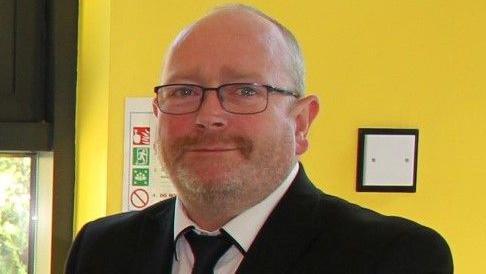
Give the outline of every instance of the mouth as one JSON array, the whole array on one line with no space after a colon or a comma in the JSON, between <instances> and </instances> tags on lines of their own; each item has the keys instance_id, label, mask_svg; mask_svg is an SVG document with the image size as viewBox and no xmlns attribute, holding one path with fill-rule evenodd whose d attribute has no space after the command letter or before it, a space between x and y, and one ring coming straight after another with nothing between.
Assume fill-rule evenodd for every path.
<instances>
[{"instance_id":1,"label":"mouth","mask_svg":"<svg viewBox=\"0 0 486 274\"><path fill-rule=\"evenodd\" d=\"M187 152L206 153L219 153L235 151L239 150L239 148L235 147L198 147L194 148L191 148L187 149Z\"/></svg>"},{"instance_id":2,"label":"mouth","mask_svg":"<svg viewBox=\"0 0 486 274\"><path fill-rule=\"evenodd\" d=\"M198 157L226 156L227 155L232 156L236 153L248 160L253 149L253 142L248 138L237 136L201 135L203 136L188 137L182 138L173 144L174 149L178 148L174 151L179 155L176 157L181 158L185 155L189 156Z\"/></svg>"}]
</instances>

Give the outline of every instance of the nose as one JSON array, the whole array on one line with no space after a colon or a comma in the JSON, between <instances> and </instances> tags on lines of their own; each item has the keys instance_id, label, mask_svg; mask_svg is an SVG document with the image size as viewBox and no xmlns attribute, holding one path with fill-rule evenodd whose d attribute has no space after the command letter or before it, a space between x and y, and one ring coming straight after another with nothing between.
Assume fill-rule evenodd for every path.
<instances>
[{"instance_id":1,"label":"nose","mask_svg":"<svg viewBox=\"0 0 486 274\"><path fill-rule=\"evenodd\" d=\"M227 122L226 117L226 111L222 108L216 91L214 90L207 90L202 100L201 105L197 113L196 121L196 125L200 128L209 129L222 129L226 126Z\"/></svg>"}]
</instances>

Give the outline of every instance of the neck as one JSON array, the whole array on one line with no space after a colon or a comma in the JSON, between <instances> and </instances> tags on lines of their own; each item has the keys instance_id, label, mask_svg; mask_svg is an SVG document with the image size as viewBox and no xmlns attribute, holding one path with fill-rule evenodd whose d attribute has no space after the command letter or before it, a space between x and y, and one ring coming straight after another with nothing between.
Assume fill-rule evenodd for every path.
<instances>
[{"instance_id":1,"label":"neck","mask_svg":"<svg viewBox=\"0 0 486 274\"><path fill-rule=\"evenodd\" d=\"M236 216L242 212L247 208L238 208L234 206L230 206L221 204L217 204L213 203L189 201L183 197L179 197L181 200L184 210L188 217L202 229L209 231L214 231L219 229L227 223Z\"/></svg>"},{"instance_id":2,"label":"neck","mask_svg":"<svg viewBox=\"0 0 486 274\"><path fill-rule=\"evenodd\" d=\"M179 198L188 217L201 228L208 231L213 231L222 227L232 219L263 200L277 188L280 183L273 184L260 184L261 187L252 191L234 192L208 192L204 195L192 193L185 193L179 192Z\"/></svg>"},{"instance_id":3,"label":"neck","mask_svg":"<svg viewBox=\"0 0 486 274\"><path fill-rule=\"evenodd\" d=\"M201 228L208 231L213 231L222 227L232 219L248 209L262 201L272 193L283 182L290 172L291 168L282 169L280 170L271 169L273 171L264 173L260 177L250 178L247 176L241 180L234 179L230 182L219 183L216 187L200 188L196 191L194 186L180 183L175 184L178 189L178 196L188 217Z\"/></svg>"}]
</instances>

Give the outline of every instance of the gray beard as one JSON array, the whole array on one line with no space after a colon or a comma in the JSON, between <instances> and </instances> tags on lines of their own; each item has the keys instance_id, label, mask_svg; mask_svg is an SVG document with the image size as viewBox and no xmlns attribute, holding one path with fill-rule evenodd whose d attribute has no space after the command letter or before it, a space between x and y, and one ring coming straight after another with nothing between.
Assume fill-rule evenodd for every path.
<instances>
[{"instance_id":1,"label":"gray beard","mask_svg":"<svg viewBox=\"0 0 486 274\"><path fill-rule=\"evenodd\" d=\"M272 140L265 144L261 144L260 150L266 148L262 151L254 150L253 144L248 140L242 139L237 141L243 144L249 149L242 152L245 162L236 167L226 166L232 164L225 162L219 163L221 170L225 170L229 173L220 173L214 178L210 178L203 181L195 174L191 172L191 167L184 164L183 157L183 143L173 144L165 149L177 149L170 154L174 156L171 160L167 158L167 151L158 143L161 159L178 193L179 197L186 207L190 205L208 216L230 215L234 216L255 205L264 199L276 189L284 180L297 160L293 153L295 149L292 135L287 135L278 140Z\"/></svg>"},{"instance_id":2,"label":"gray beard","mask_svg":"<svg viewBox=\"0 0 486 274\"><path fill-rule=\"evenodd\" d=\"M246 196L245 189L245 177L240 175L219 177L218 181L200 182L196 176L191 174L186 170L182 168L178 168L176 172L174 183L182 199L193 204L204 206L205 210L213 215L219 215L220 212L232 208L241 208L243 197Z\"/></svg>"},{"instance_id":3,"label":"gray beard","mask_svg":"<svg viewBox=\"0 0 486 274\"><path fill-rule=\"evenodd\" d=\"M263 159L269 159L268 155L260 155L257 160L252 160L236 170L231 170L230 174L221 174L213 180L203 182L195 175L185 168L179 165L175 168L175 172L171 176L178 192L179 197L185 202L192 205L196 205L212 216L218 216L222 213L229 214L234 216L255 205L264 199L276 189L283 181L287 176L296 160L288 158L287 161L273 162L268 162L262 163ZM253 173L251 170L258 171Z\"/></svg>"}]
</instances>

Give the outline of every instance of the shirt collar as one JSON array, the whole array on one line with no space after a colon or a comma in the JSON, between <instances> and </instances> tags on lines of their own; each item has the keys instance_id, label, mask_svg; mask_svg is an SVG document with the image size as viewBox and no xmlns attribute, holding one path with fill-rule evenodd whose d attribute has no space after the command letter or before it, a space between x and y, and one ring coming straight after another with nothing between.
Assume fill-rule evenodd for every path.
<instances>
[{"instance_id":1,"label":"shirt collar","mask_svg":"<svg viewBox=\"0 0 486 274\"><path fill-rule=\"evenodd\" d=\"M259 231L274 208L283 196L294 179L300 166L297 163L292 170L282 183L269 195L262 201L238 215L223 226L222 229L228 233L240 246L245 252L247 252L256 236ZM189 227L193 227L204 234L215 235L220 233L219 229L214 231L206 231L198 227L187 215L179 198L176 198L174 221L174 241L177 241L179 234Z\"/></svg>"}]
</instances>

